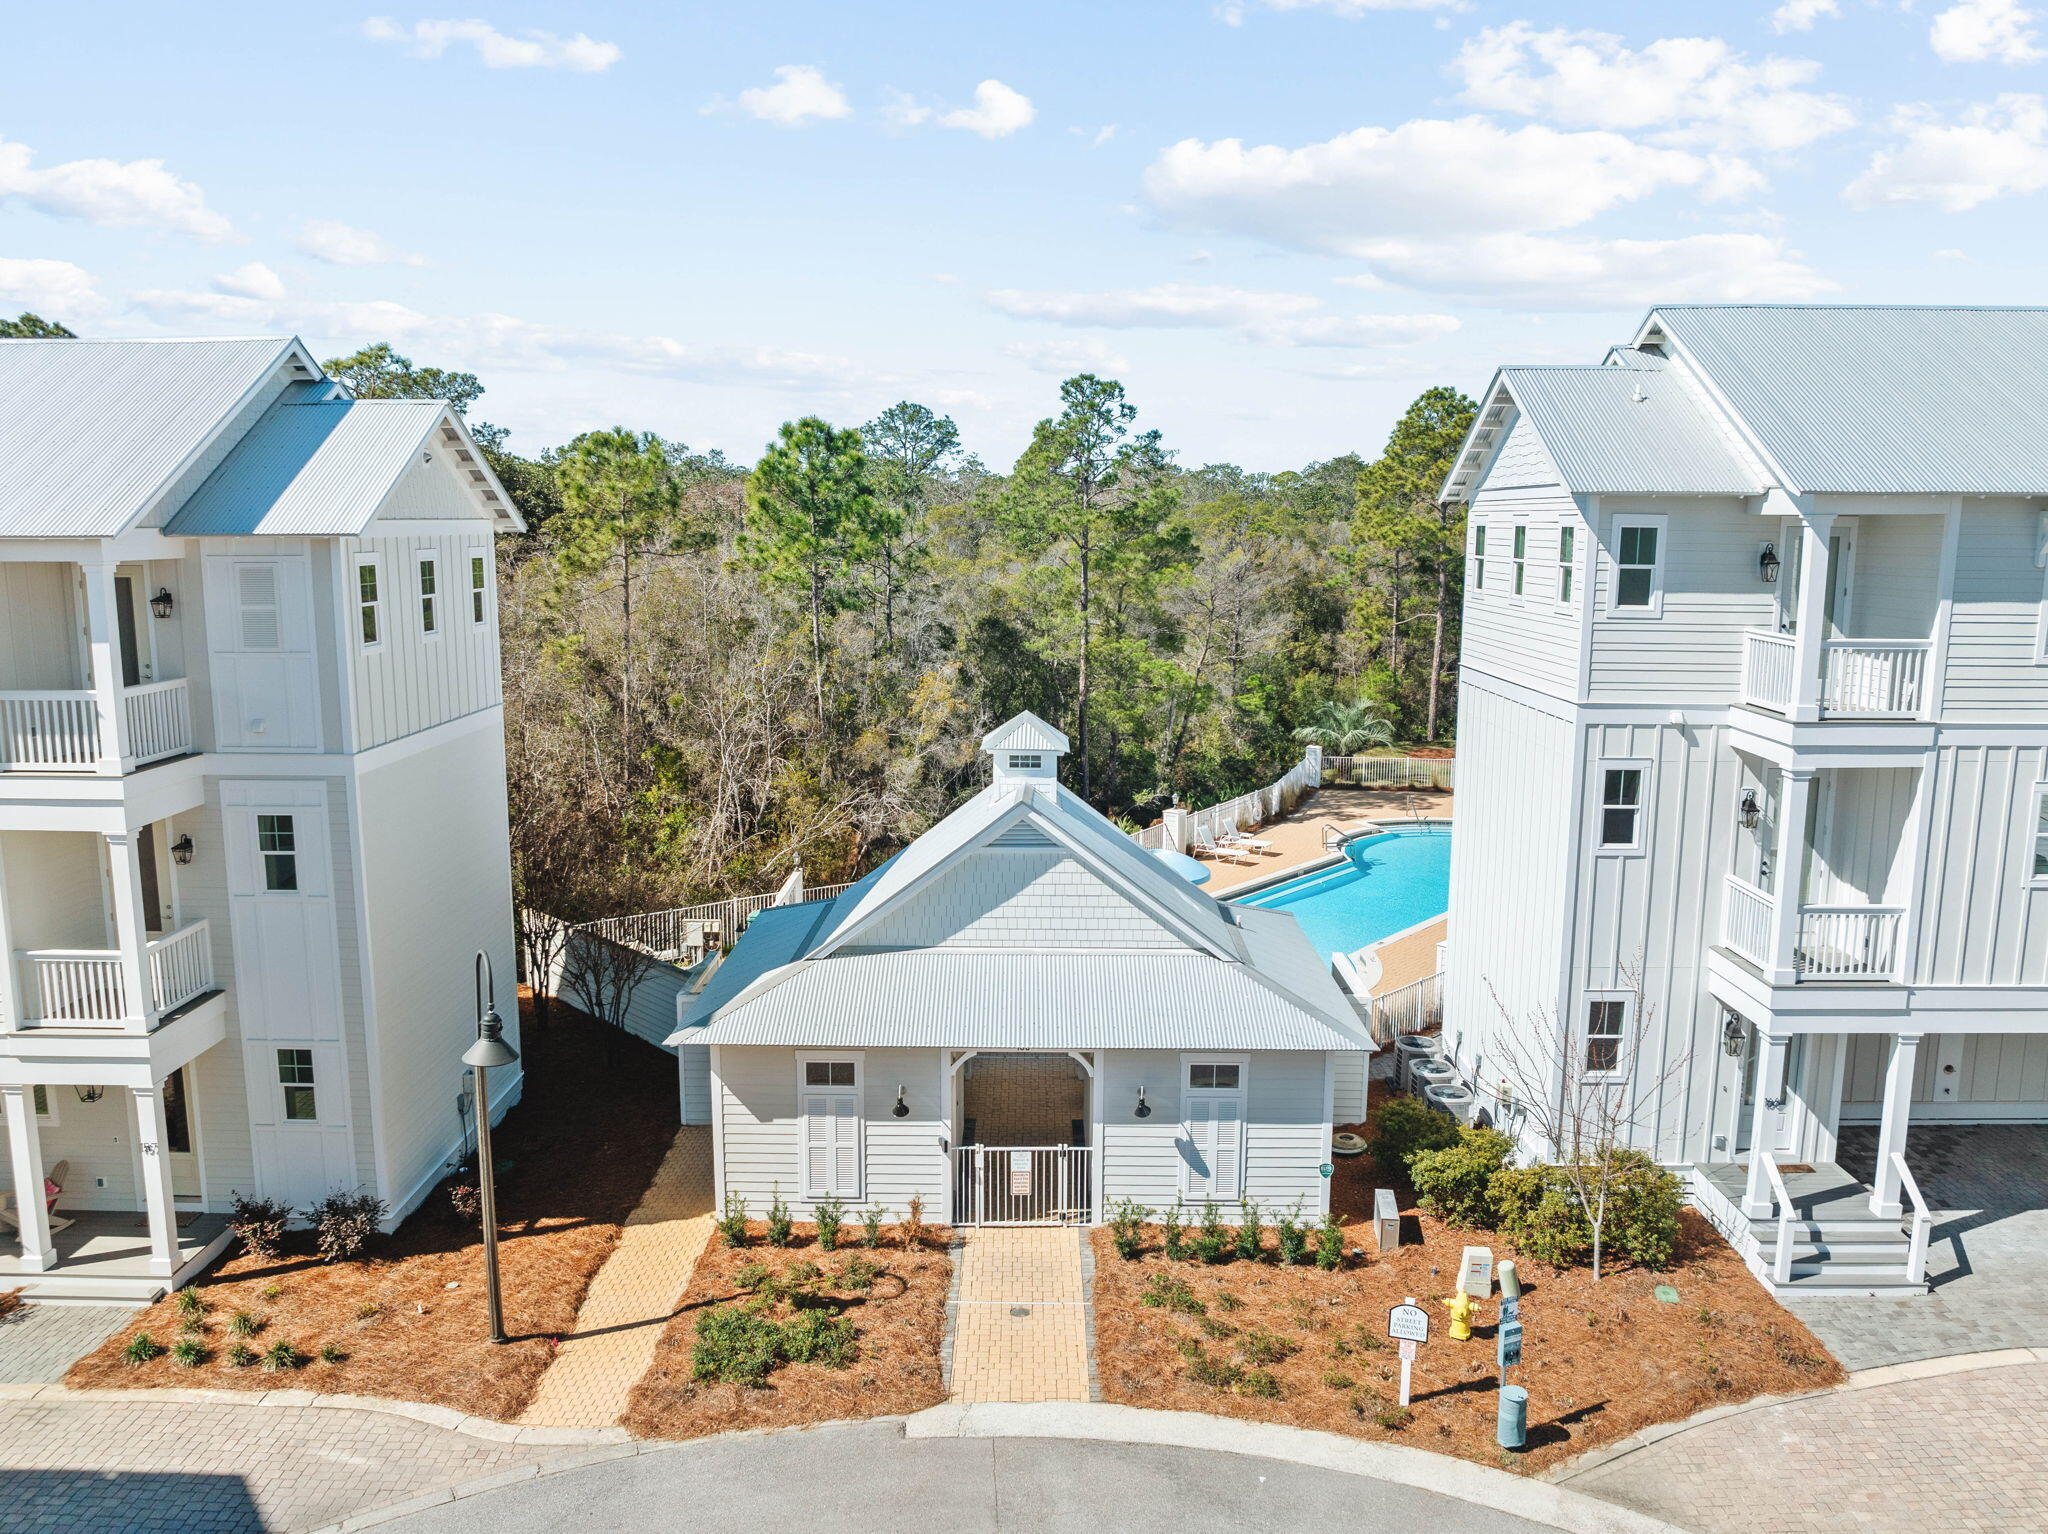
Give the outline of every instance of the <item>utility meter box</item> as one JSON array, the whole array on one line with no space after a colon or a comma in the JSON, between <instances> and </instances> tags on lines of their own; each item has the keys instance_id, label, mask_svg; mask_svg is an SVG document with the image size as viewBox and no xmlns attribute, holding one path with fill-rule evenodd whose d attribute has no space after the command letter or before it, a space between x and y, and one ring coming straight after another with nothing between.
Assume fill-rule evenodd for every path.
<instances>
[{"instance_id":1,"label":"utility meter box","mask_svg":"<svg viewBox=\"0 0 2048 1534\"><path fill-rule=\"evenodd\" d=\"M1375 1191L1373 1206L1373 1225L1377 1249L1382 1252L1390 1251L1400 1246L1400 1220L1396 1198L1392 1190L1383 1188Z\"/></svg>"}]
</instances>

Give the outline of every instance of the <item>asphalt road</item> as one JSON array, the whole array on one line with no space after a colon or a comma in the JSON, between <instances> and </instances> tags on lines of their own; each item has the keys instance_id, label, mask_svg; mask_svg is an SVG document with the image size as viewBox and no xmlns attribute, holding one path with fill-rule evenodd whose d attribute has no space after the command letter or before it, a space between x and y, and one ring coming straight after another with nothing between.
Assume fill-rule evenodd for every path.
<instances>
[{"instance_id":1,"label":"asphalt road","mask_svg":"<svg viewBox=\"0 0 2048 1534\"><path fill-rule=\"evenodd\" d=\"M881 1528L912 1528L919 1534L976 1534L996 1530L1101 1534L1189 1534L1193 1531L1297 1528L1429 1530L1429 1534L1518 1534L1547 1527L1437 1494L1352 1474L1206 1450L1059 1439L908 1438L891 1422L682 1446L541 1476L379 1525L379 1534L565 1534L569 1531L770 1534L800 1526L806 1534L870 1534Z\"/></svg>"}]
</instances>

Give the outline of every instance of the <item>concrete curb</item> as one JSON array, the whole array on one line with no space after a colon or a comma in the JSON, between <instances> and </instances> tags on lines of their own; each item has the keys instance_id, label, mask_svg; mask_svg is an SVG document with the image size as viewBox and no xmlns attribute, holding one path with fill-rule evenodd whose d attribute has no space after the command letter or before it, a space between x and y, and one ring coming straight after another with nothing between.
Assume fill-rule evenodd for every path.
<instances>
[{"instance_id":1,"label":"concrete curb","mask_svg":"<svg viewBox=\"0 0 2048 1534\"><path fill-rule=\"evenodd\" d=\"M1550 1470L1541 1479L1559 1485L1672 1437L1728 1418L1830 1396L1977 1370L2048 1362L2048 1349L2019 1348L1952 1355L1857 1371L1839 1385L1790 1395L1757 1397L1740 1403L1709 1408L1680 1421L1655 1425L1614 1443L1590 1451Z\"/></svg>"}]
</instances>

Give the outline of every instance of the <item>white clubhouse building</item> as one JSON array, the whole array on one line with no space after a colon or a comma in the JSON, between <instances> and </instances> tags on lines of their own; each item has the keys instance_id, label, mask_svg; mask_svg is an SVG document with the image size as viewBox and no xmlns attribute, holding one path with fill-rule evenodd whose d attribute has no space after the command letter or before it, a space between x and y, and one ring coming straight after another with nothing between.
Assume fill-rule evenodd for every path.
<instances>
[{"instance_id":1,"label":"white clubhouse building","mask_svg":"<svg viewBox=\"0 0 2048 1534\"><path fill-rule=\"evenodd\" d=\"M1769 1279L1826 1293L1919 1285L1926 1224L1905 1152L1908 1124L2048 1121L2048 410L2042 389L2048 310L1749 306L1658 308L1598 364L1504 368L1494 379L1443 494L1470 511L1460 702L1460 771L1445 1009L1459 1062L1483 1097L1499 1097L1500 1030L1566 1020L1576 1080L1637 1097L1636 1142L1665 1162L1696 1167L1695 1193ZM1858 1123L1878 1126L1868 1195L1836 1165L1839 1134Z\"/></svg>"},{"instance_id":2,"label":"white clubhouse building","mask_svg":"<svg viewBox=\"0 0 2048 1534\"><path fill-rule=\"evenodd\" d=\"M0 344L0 806L0 1284L47 1300L141 1298L179 1281L220 1249L236 1192L304 1206L334 1190L369 1189L397 1219L442 1177L468 1126L460 1054L473 1034L471 954L484 949L509 988L514 956L505 806L493 535L521 524L458 417L439 401L352 399L294 338L123 341L3 340ZM519 1095L518 1072L506 1072L497 1112Z\"/></svg>"}]
</instances>

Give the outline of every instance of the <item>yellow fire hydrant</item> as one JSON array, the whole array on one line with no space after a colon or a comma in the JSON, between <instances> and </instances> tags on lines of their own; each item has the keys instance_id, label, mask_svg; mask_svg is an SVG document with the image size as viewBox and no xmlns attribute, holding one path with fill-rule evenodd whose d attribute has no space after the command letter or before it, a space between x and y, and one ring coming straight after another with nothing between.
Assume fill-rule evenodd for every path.
<instances>
[{"instance_id":1,"label":"yellow fire hydrant","mask_svg":"<svg viewBox=\"0 0 2048 1534\"><path fill-rule=\"evenodd\" d=\"M1441 1301L1448 1311L1450 1319L1450 1336L1452 1340L1463 1341L1472 1339L1472 1318L1477 1304L1472 1297L1461 1291Z\"/></svg>"}]
</instances>

